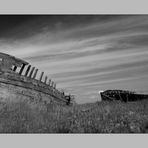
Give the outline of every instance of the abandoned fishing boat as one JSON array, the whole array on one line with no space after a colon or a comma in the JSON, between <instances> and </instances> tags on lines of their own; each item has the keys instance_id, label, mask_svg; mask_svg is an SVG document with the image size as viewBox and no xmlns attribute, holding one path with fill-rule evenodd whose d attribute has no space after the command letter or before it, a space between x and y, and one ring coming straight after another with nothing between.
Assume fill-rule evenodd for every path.
<instances>
[{"instance_id":1,"label":"abandoned fishing boat","mask_svg":"<svg viewBox=\"0 0 148 148\"><path fill-rule=\"evenodd\" d=\"M37 77L38 69L29 65L29 63L23 60L10 55L4 53L0 53L0 101L14 101L23 100L23 99L35 102L49 103L54 102L61 104L69 105L74 103L74 96L70 95L65 95L65 93L60 91L56 88L56 83L55 83L49 79L46 75L45 78L44 76L44 72L41 72L39 79L35 78ZM44 78L45 79L43 81L43 76Z\"/></svg>"},{"instance_id":2,"label":"abandoned fishing boat","mask_svg":"<svg viewBox=\"0 0 148 148\"><path fill-rule=\"evenodd\" d=\"M103 101L110 101L119 100L125 102L132 101L136 101L144 99L148 99L148 95L146 94L138 94L138 93L126 90L107 90L105 91L99 91L99 95L100 94Z\"/></svg>"}]
</instances>

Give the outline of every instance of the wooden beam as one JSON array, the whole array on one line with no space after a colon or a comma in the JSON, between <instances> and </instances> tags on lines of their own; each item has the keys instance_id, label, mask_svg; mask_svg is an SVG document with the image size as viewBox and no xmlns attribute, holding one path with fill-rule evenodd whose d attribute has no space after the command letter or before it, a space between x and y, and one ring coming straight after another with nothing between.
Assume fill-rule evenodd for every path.
<instances>
[{"instance_id":1,"label":"wooden beam","mask_svg":"<svg viewBox=\"0 0 148 148\"><path fill-rule=\"evenodd\" d=\"M21 75L25 67L25 64L23 64L19 72L20 76Z\"/></svg>"},{"instance_id":2,"label":"wooden beam","mask_svg":"<svg viewBox=\"0 0 148 148\"><path fill-rule=\"evenodd\" d=\"M33 79L35 79L38 71L38 69L36 69L34 75L33 74Z\"/></svg>"},{"instance_id":3,"label":"wooden beam","mask_svg":"<svg viewBox=\"0 0 148 148\"><path fill-rule=\"evenodd\" d=\"M54 83L54 87L56 90L56 83Z\"/></svg>"},{"instance_id":4,"label":"wooden beam","mask_svg":"<svg viewBox=\"0 0 148 148\"><path fill-rule=\"evenodd\" d=\"M55 86L54 85L54 82L52 80L51 87Z\"/></svg>"},{"instance_id":5,"label":"wooden beam","mask_svg":"<svg viewBox=\"0 0 148 148\"><path fill-rule=\"evenodd\" d=\"M31 67L31 65L29 65L26 71L25 75L26 77Z\"/></svg>"},{"instance_id":6,"label":"wooden beam","mask_svg":"<svg viewBox=\"0 0 148 148\"><path fill-rule=\"evenodd\" d=\"M35 68L36 67L32 67L32 69L29 75L30 79L32 75Z\"/></svg>"},{"instance_id":7,"label":"wooden beam","mask_svg":"<svg viewBox=\"0 0 148 148\"><path fill-rule=\"evenodd\" d=\"M14 66L13 72L14 71L15 72L17 68L17 66Z\"/></svg>"},{"instance_id":8,"label":"wooden beam","mask_svg":"<svg viewBox=\"0 0 148 148\"><path fill-rule=\"evenodd\" d=\"M49 82L49 86L51 86L51 80L50 78L48 84Z\"/></svg>"},{"instance_id":9,"label":"wooden beam","mask_svg":"<svg viewBox=\"0 0 148 148\"><path fill-rule=\"evenodd\" d=\"M44 73L43 71L40 76L40 79L39 80L41 81Z\"/></svg>"},{"instance_id":10,"label":"wooden beam","mask_svg":"<svg viewBox=\"0 0 148 148\"><path fill-rule=\"evenodd\" d=\"M45 76L45 80L44 83L48 82L47 81L47 78L49 77Z\"/></svg>"}]
</instances>

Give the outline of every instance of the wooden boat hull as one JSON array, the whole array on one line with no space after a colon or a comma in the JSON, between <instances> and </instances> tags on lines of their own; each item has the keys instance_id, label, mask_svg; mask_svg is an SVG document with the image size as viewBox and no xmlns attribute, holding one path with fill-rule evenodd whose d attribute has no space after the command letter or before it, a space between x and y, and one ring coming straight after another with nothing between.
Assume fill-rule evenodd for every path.
<instances>
[{"instance_id":1,"label":"wooden boat hull","mask_svg":"<svg viewBox=\"0 0 148 148\"><path fill-rule=\"evenodd\" d=\"M100 93L100 94L103 101L110 101L119 100L125 102L132 101L136 101L146 99L148 99L148 95L144 94L137 94L132 92L117 90L109 90L105 91Z\"/></svg>"},{"instance_id":2,"label":"wooden boat hull","mask_svg":"<svg viewBox=\"0 0 148 148\"><path fill-rule=\"evenodd\" d=\"M16 102L21 100L25 100L31 102L38 103L38 102L47 104L53 102L59 103L64 105L67 101L65 100L64 96L61 95L61 93L47 85L34 79L29 78L15 73L16 74L9 72L0 72L0 101L4 102L7 101L11 101Z\"/></svg>"}]
</instances>

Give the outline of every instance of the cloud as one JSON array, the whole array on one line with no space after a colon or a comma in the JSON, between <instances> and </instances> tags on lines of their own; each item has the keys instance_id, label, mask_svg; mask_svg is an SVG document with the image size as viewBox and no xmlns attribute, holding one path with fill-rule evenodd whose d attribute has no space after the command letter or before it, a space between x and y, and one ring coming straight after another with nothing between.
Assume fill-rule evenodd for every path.
<instances>
[{"instance_id":1,"label":"cloud","mask_svg":"<svg viewBox=\"0 0 148 148\"><path fill-rule=\"evenodd\" d=\"M57 87L65 89L70 92L75 94L77 97L77 101L83 103L96 100L98 89L119 88L125 89L128 88L140 89L142 90L148 86L147 79L148 59L147 61L148 53L148 26L148 15L141 15L139 16L121 16L117 17L113 16L107 19L103 18L102 19L96 16L96 19L85 18L85 23L79 17L79 21L71 18L71 22L65 17L66 20L60 18L59 22L57 17L50 25L48 17L37 21L35 20L23 24L10 31L11 36L7 37L0 37L0 51L22 58L46 73L52 79L57 82ZM22 29L24 33L19 33ZM141 83L138 83L140 78L141 82ZM143 81L144 85L142 85Z\"/></svg>"}]
</instances>

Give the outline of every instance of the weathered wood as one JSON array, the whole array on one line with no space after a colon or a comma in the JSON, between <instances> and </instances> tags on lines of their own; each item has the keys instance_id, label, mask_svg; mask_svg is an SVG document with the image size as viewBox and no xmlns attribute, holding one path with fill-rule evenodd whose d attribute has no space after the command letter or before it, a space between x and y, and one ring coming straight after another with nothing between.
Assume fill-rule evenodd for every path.
<instances>
[{"instance_id":1,"label":"weathered wood","mask_svg":"<svg viewBox=\"0 0 148 148\"><path fill-rule=\"evenodd\" d=\"M27 65L29 63L23 60L10 55L0 52L0 58L6 59L10 59L16 62L13 63L18 64L21 65L19 64L23 64ZM18 66L19 65L17 65L17 66Z\"/></svg>"},{"instance_id":2,"label":"weathered wood","mask_svg":"<svg viewBox=\"0 0 148 148\"><path fill-rule=\"evenodd\" d=\"M25 67L25 64L23 64L19 72L20 76L21 75Z\"/></svg>"},{"instance_id":3,"label":"weathered wood","mask_svg":"<svg viewBox=\"0 0 148 148\"><path fill-rule=\"evenodd\" d=\"M36 67L33 67L29 75L30 79L32 75L35 68Z\"/></svg>"},{"instance_id":4,"label":"weathered wood","mask_svg":"<svg viewBox=\"0 0 148 148\"><path fill-rule=\"evenodd\" d=\"M43 71L40 76L40 79L39 80L41 81L44 73Z\"/></svg>"},{"instance_id":5,"label":"weathered wood","mask_svg":"<svg viewBox=\"0 0 148 148\"><path fill-rule=\"evenodd\" d=\"M54 87L56 90L56 83L54 83Z\"/></svg>"},{"instance_id":6,"label":"weathered wood","mask_svg":"<svg viewBox=\"0 0 148 148\"><path fill-rule=\"evenodd\" d=\"M13 71L15 72L17 68L17 66L14 66Z\"/></svg>"},{"instance_id":7,"label":"weathered wood","mask_svg":"<svg viewBox=\"0 0 148 148\"><path fill-rule=\"evenodd\" d=\"M55 86L54 85L54 82L52 80L51 87Z\"/></svg>"},{"instance_id":8,"label":"weathered wood","mask_svg":"<svg viewBox=\"0 0 148 148\"><path fill-rule=\"evenodd\" d=\"M38 69L36 69L34 75L33 74L33 79L35 79L38 71Z\"/></svg>"},{"instance_id":9,"label":"weathered wood","mask_svg":"<svg viewBox=\"0 0 148 148\"><path fill-rule=\"evenodd\" d=\"M26 71L25 76L27 76L29 71L31 67L31 65L29 65Z\"/></svg>"},{"instance_id":10,"label":"weathered wood","mask_svg":"<svg viewBox=\"0 0 148 148\"><path fill-rule=\"evenodd\" d=\"M55 101L60 101L65 102L67 101L63 98L59 98L51 92L49 91L51 90L47 87L38 86L37 84L37 86L35 85L31 82L29 80L25 82L24 81L20 81L18 78L12 77L6 78L1 75L0 80L1 83L9 84L15 86L20 86L18 87L33 89L33 90L47 94L53 97L55 98L53 99L58 99ZM24 77L23 75L22 77Z\"/></svg>"},{"instance_id":11,"label":"weathered wood","mask_svg":"<svg viewBox=\"0 0 148 148\"><path fill-rule=\"evenodd\" d=\"M36 95L40 97L38 98L44 98L45 93L46 94L48 95L46 99L50 98L54 101L58 102L63 101L61 102L66 102L65 97L63 97L61 93L56 89L56 83L55 83L50 80L49 81L49 85L53 86L51 87L47 86L48 77L46 75L44 81L42 81L42 80L44 73L45 72L41 72L40 78L39 81L35 79L36 75L37 75L38 69L36 69L30 65L27 68L27 70L23 70L28 63L22 60L6 54L0 53L0 68L2 68L2 71L0 75L0 81L2 85L9 89L11 87L14 92L14 94L22 95L31 97ZM19 71L20 72L11 72L17 70L17 67L21 67ZM25 74L23 75L21 74L25 71ZM10 91L10 98L12 94ZM34 79L29 79L32 78ZM43 82L45 83L42 83Z\"/></svg>"},{"instance_id":12,"label":"weathered wood","mask_svg":"<svg viewBox=\"0 0 148 148\"><path fill-rule=\"evenodd\" d=\"M51 80L50 78L48 84L49 82L49 86L51 86Z\"/></svg>"},{"instance_id":13,"label":"weathered wood","mask_svg":"<svg viewBox=\"0 0 148 148\"><path fill-rule=\"evenodd\" d=\"M49 77L45 76L45 80L44 83L48 82L47 81L47 78Z\"/></svg>"}]
</instances>

